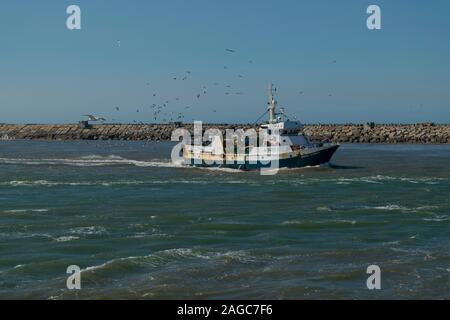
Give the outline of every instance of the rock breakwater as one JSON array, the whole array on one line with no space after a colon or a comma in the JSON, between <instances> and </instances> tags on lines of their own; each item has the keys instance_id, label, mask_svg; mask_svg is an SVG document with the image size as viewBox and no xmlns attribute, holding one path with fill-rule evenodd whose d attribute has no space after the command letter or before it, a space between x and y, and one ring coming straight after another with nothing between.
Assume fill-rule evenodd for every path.
<instances>
[{"instance_id":1,"label":"rock breakwater","mask_svg":"<svg viewBox=\"0 0 450 320\"><path fill-rule=\"evenodd\" d=\"M193 131L193 124L103 124L93 125L88 128L83 128L76 124L0 124L0 139L55 140L170 140L173 130L180 127ZM314 141L330 141L344 143L450 143L450 125L429 123L419 124L375 124L313 124L305 125L304 130ZM212 127L222 129L247 129L252 127L251 125L229 124L207 124L204 128Z\"/></svg>"}]
</instances>

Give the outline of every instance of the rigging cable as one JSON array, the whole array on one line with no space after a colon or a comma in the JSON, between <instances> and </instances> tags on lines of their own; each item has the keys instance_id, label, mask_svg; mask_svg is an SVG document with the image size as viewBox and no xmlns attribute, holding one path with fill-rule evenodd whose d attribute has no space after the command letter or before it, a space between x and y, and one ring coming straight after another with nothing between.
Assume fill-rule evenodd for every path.
<instances>
[{"instance_id":1,"label":"rigging cable","mask_svg":"<svg viewBox=\"0 0 450 320\"><path fill-rule=\"evenodd\" d=\"M258 123L259 120L269 112L269 110L266 110L253 124L254 126L257 122Z\"/></svg>"}]
</instances>

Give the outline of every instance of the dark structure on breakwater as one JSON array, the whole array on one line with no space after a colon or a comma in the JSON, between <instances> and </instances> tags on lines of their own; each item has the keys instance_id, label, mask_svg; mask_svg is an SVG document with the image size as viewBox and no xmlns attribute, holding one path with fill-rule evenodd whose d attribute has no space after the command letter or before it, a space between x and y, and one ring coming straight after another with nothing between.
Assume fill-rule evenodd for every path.
<instances>
[{"instance_id":1,"label":"dark structure on breakwater","mask_svg":"<svg viewBox=\"0 0 450 320\"><path fill-rule=\"evenodd\" d=\"M36 139L47 140L170 140L173 129L181 127L193 131L193 124L171 124L97 124L84 127L77 124L62 124L58 125L46 124L0 124L0 139L27 139L32 140ZM431 123L419 124L375 124L317 124L305 125L304 130L313 140L318 141L326 140L336 142L365 143L450 143L450 124L440 125ZM235 129L241 128L246 129L254 127L250 125L229 124L206 124L203 128L212 127L222 129L230 128Z\"/></svg>"}]
</instances>

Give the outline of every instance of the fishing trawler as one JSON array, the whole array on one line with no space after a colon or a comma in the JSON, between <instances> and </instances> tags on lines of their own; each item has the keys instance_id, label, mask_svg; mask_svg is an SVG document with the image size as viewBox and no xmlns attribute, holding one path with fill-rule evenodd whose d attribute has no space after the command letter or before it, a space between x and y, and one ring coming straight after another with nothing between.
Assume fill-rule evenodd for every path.
<instances>
[{"instance_id":1,"label":"fishing trawler","mask_svg":"<svg viewBox=\"0 0 450 320\"><path fill-rule=\"evenodd\" d=\"M184 145L182 152L184 164L194 166L205 167L221 167L238 169L243 170L249 170L272 166L275 161L278 168L292 168L321 165L329 162L333 155L339 147L339 144L331 143L312 143L308 136L303 132L303 125L298 121L292 121L285 115L284 108L280 108L280 112L276 112L277 102L275 98L276 89L271 83L268 90L269 98L267 111L263 114L269 114L269 119L267 123L261 125L259 129L259 133L264 132L264 141L257 146L247 146L248 138L243 152L238 152L236 145L233 148L226 148L221 136L217 136L201 145ZM230 149L234 152L226 152Z\"/></svg>"}]
</instances>

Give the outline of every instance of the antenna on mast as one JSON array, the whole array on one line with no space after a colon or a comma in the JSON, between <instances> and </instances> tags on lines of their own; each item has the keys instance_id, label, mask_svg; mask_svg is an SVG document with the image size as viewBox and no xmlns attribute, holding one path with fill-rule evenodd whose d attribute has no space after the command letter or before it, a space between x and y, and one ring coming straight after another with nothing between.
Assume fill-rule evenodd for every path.
<instances>
[{"instance_id":1,"label":"antenna on mast","mask_svg":"<svg viewBox=\"0 0 450 320\"><path fill-rule=\"evenodd\" d=\"M269 118L269 123L276 123L275 110L277 103L277 102L274 97L275 93L276 93L276 89L271 82L270 84L269 82L268 92L269 100L268 104Z\"/></svg>"}]
</instances>

